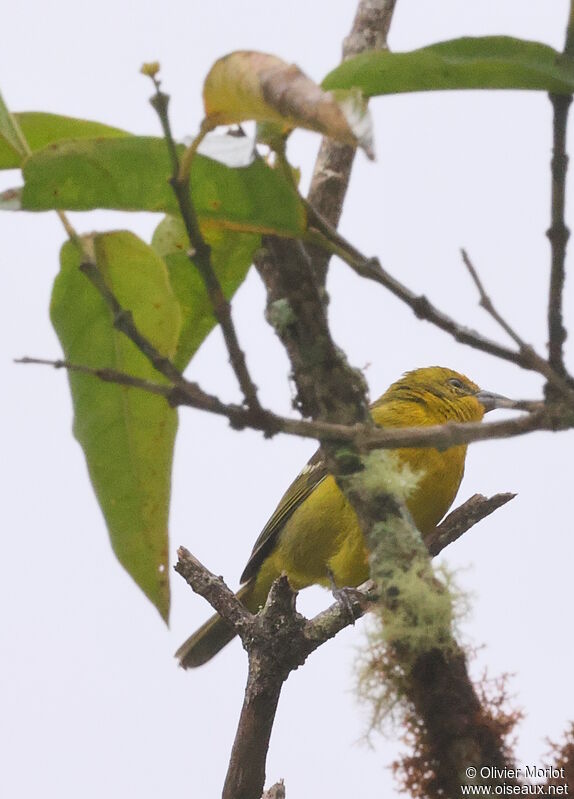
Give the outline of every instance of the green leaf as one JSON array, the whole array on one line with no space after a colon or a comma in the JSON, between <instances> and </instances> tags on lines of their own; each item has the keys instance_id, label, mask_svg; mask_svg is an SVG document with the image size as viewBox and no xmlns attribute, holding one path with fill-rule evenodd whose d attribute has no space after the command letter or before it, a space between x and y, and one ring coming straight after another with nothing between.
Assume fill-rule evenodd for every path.
<instances>
[{"instance_id":1,"label":"green leaf","mask_svg":"<svg viewBox=\"0 0 574 799\"><path fill-rule=\"evenodd\" d=\"M3 153L18 166L26 156L28 151L26 141L19 126L15 115L11 113L5 103L0 93L0 161L1 163Z\"/></svg>"},{"instance_id":2,"label":"green leaf","mask_svg":"<svg viewBox=\"0 0 574 799\"><path fill-rule=\"evenodd\" d=\"M201 344L217 323L203 282L198 272L186 254L190 246L182 220L175 217L167 217L157 226L151 244L167 263L172 286L181 306L182 314L181 333L174 362L179 369L183 371ZM202 232L211 249L211 258L214 270L220 282L226 299L230 299L244 280L260 242L261 236L251 233L243 233L222 228L206 227Z\"/></svg>"},{"instance_id":3,"label":"green leaf","mask_svg":"<svg viewBox=\"0 0 574 799\"><path fill-rule=\"evenodd\" d=\"M91 139L59 143L32 155L23 165L25 183L22 200L24 210L47 210L56 208L70 210L108 209L178 213L177 203L169 182L171 168L164 139L149 137L126 137L111 139ZM305 229L306 214L296 191L285 177L259 159L247 167L235 170L201 155L194 159L191 175L192 197L199 220L232 229L301 237Z\"/></svg>"},{"instance_id":4,"label":"green leaf","mask_svg":"<svg viewBox=\"0 0 574 799\"><path fill-rule=\"evenodd\" d=\"M83 448L93 486L106 521L112 545L118 559L167 621L169 612L168 546L168 516L173 449L178 416L163 398L134 388L103 382L92 376L70 372L69 376L74 408L74 434ZM74 363L95 367L110 367L157 383L164 381L137 348L122 334L115 330L111 313L97 291L79 269L82 257L78 246L69 242L62 247L60 272L54 284L51 307L51 317L67 359ZM161 352L170 357L174 355L179 337L181 316L178 302L171 288L165 264L152 248L129 232L120 231L96 235L84 241L93 250L98 266L123 308L132 312L137 326Z\"/></svg>"},{"instance_id":5,"label":"green leaf","mask_svg":"<svg viewBox=\"0 0 574 799\"><path fill-rule=\"evenodd\" d=\"M367 52L345 62L328 74L322 83L325 90L358 87L368 96L410 92L455 89L519 89L540 90L567 95L574 91L574 71L568 62L560 59L560 54L547 45L506 37L469 37L439 43L413 51L393 53L385 51Z\"/></svg>"},{"instance_id":6,"label":"green leaf","mask_svg":"<svg viewBox=\"0 0 574 799\"><path fill-rule=\"evenodd\" d=\"M36 151L61 140L80 139L99 137L118 137L131 135L125 131L97 122L53 114L38 112L25 112L12 115L31 151ZM0 169L10 169L19 168L23 162L27 154L25 149L21 151L14 148L9 136L0 123ZM0 120L2 115L0 97Z\"/></svg>"}]
</instances>

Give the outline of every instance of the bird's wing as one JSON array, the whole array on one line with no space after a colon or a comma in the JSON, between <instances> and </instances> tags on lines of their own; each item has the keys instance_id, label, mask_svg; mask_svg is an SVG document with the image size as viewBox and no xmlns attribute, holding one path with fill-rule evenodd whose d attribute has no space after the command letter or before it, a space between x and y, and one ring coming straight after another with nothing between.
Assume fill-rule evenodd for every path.
<instances>
[{"instance_id":1,"label":"bird's wing","mask_svg":"<svg viewBox=\"0 0 574 799\"><path fill-rule=\"evenodd\" d=\"M314 490L328 475L321 451L319 449L308 462L284 494L275 511L267 523L256 541L248 562L241 576L241 583L245 582L255 575L262 563L273 548L286 522Z\"/></svg>"}]
</instances>

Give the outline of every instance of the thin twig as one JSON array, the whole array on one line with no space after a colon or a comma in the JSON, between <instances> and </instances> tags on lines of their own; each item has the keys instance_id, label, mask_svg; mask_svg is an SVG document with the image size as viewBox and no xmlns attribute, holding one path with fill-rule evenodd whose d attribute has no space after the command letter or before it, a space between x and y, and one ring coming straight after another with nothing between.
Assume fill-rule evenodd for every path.
<instances>
[{"instance_id":1,"label":"thin twig","mask_svg":"<svg viewBox=\"0 0 574 799\"><path fill-rule=\"evenodd\" d=\"M123 308L112 291L107 284L102 273L98 268L95 262L91 260L84 260L80 265L80 270L90 281L98 291L112 313L114 327L128 337L151 363L157 371L163 375L173 384L183 388L187 382L168 357L164 355L140 332L135 323L131 311Z\"/></svg>"},{"instance_id":2,"label":"thin twig","mask_svg":"<svg viewBox=\"0 0 574 799\"><path fill-rule=\"evenodd\" d=\"M286 799L286 793L284 781L282 779L266 790L262 797L262 799Z\"/></svg>"},{"instance_id":3,"label":"thin twig","mask_svg":"<svg viewBox=\"0 0 574 799\"><path fill-rule=\"evenodd\" d=\"M487 293L477 271L464 248L461 248L461 255L464 263L479 293L479 305L491 315L494 319L503 329L511 337L521 350L531 350L532 348L524 342L514 330L498 312L495 308L490 297Z\"/></svg>"},{"instance_id":4,"label":"thin twig","mask_svg":"<svg viewBox=\"0 0 574 799\"><path fill-rule=\"evenodd\" d=\"M198 384L185 380L178 386L157 384L110 368L95 368L66 361L24 357L15 361L20 364L38 364L88 374L105 381L142 390L164 397L172 407L186 406L226 417L236 429L248 428L260 431L269 436L281 433L325 441L353 443L360 451L409 447L435 447L442 448L479 441L518 436L534 431L568 429L571 425L565 413L562 419L560 407L547 410L544 403L522 400L515 403L517 409L529 411L528 415L509 420L489 423L450 423L425 427L379 428L370 424L356 424L348 425L318 420L293 419L265 410L254 412L244 406L223 403L219 398L202 390Z\"/></svg>"},{"instance_id":5,"label":"thin twig","mask_svg":"<svg viewBox=\"0 0 574 799\"><path fill-rule=\"evenodd\" d=\"M317 237L312 229L309 234L315 244L328 248L342 260L360 276L378 283L411 308L417 318L427 321L453 336L455 340L526 368L531 368L521 362L520 354L483 336L475 330L464 327L434 306L426 296L417 294L403 284L384 269L377 258L365 256L321 218L311 210L310 224L316 227Z\"/></svg>"},{"instance_id":6,"label":"thin twig","mask_svg":"<svg viewBox=\"0 0 574 799\"><path fill-rule=\"evenodd\" d=\"M211 572L184 547L179 547L177 552L178 560L174 567L175 571L182 576L198 595L202 596L240 635L247 634L253 625L253 616L241 603L221 578Z\"/></svg>"},{"instance_id":7,"label":"thin twig","mask_svg":"<svg viewBox=\"0 0 574 799\"><path fill-rule=\"evenodd\" d=\"M266 411L254 412L244 406L223 403L219 398L206 392L195 382L189 381L182 377L176 385L156 383L110 368L90 367L61 359L54 360L26 357L14 360L18 364L27 364L46 365L58 369L64 368L69 371L90 375L103 381L142 390L155 395L163 396L170 406L175 407L185 406L226 417L234 428L239 430L247 427L260 431L269 436L281 431L281 417ZM288 433L313 438L310 428L297 433L293 427ZM285 419L285 422L298 424L299 420ZM303 427L311 423L303 421Z\"/></svg>"},{"instance_id":8,"label":"thin twig","mask_svg":"<svg viewBox=\"0 0 574 799\"><path fill-rule=\"evenodd\" d=\"M563 322L562 312L565 269L566 247L570 233L565 223L565 198L568 157L566 151L566 133L568 114L572 99L572 95L560 95L550 94L549 97L553 107L553 149L551 163L551 225L547 232L551 247L551 263L549 296L548 300L549 362L554 371L561 376L566 375L563 357L563 345L567 335Z\"/></svg>"},{"instance_id":9,"label":"thin twig","mask_svg":"<svg viewBox=\"0 0 574 799\"><path fill-rule=\"evenodd\" d=\"M570 4L569 17L567 25L566 37L564 49L564 55L571 57L574 55L574 0L571 0Z\"/></svg>"},{"instance_id":10,"label":"thin twig","mask_svg":"<svg viewBox=\"0 0 574 799\"><path fill-rule=\"evenodd\" d=\"M58 369L64 369L68 371L92 376L104 382L140 389L148 393L164 397L169 402L170 394L174 391L171 385L155 383L108 367L89 367L82 364L76 364L62 359L52 360L28 357L15 359L15 364L25 364L46 365Z\"/></svg>"},{"instance_id":11,"label":"thin twig","mask_svg":"<svg viewBox=\"0 0 574 799\"><path fill-rule=\"evenodd\" d=\"M464 503L449 514L443 522L437 526L433 532L425 537L425 542L430 553L433 557L437 555L450 544L459 538L479 521L492 513L516 497L515 493L500 493L488 498L480 494L475 494Z\"/></svg>"},{"instance_id":12,"label":"thin twig","mask_svg":"<svg viewBox=\"0 0 574 799\"><path fill-rule=\"evenodd\" d=\"M157 92L150 100L152 106L158 115L172 164L172 174L171 183L192 249L188 254L191 262L197 269L205 286L214 314L220 326L228 352L231 365L234 371L247 405L254 411L261 411L256 389L248 370L244 353L240 346L231 314L230 304L225 296L211 260L211 249L202 235L192 199L190 183L190 172L192 156L196 153L197 147L207 130L202 129L189 150L191 154L184 158L186 168L181 172L180 161L171 128L168 112L169 96L160 90L160 85L157 79L152 77Z\"/></svg>"},{"instance_id":13,"label":"thin twig","mask_svg":"<svg viewBox=\"0 0 574 799\"><path fill-rule=\"evenodd\" d=\"M502 328L513 340L517 344L521 355L535 370L546 378L550 384L566 397L573 396L573 386L569 381L569 377L564 373L557 372L550 363L540 356L531 345L525 342L496 309L481 280L476 269L466 251L461 249L462 259L479 293L479 304Z\"/></svg>"},{"instance_id":14,"label":"thin twig","mask_svg":"<svg viewBox=\"0 0 574 799\"><path fill-rule=\"evenodd\" d=\"M574 401L574 387L551 367L548 362L527 345L519 351L513 350L498 343L473 330L461 325L431 303L426 296L416 294L395 278L383 268L377 258L367 258L309 207L310 223L315 229L311 229L308 234L311 241L318 246L324 247L335 253L360 276L379 283L412 309L416 316L447 332L457 341L512 363L524 369L540 373L570 402Z\"/></svg>"}]
</instances>

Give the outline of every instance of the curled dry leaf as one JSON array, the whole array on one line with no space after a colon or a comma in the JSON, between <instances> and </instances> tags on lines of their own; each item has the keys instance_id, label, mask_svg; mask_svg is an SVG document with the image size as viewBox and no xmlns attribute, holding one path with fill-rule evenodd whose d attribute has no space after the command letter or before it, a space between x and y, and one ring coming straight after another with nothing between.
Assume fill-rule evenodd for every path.
<instances>
[{"instance_id":1,"label":"curled dry leaf","mask_svg":"<svg viewBox=\"0 0 574 799\"><path fill-rule=\"evenodd\" d=\"M372 124L365 100L357 90L333 93L324 91L293 64L289 65L276 56L252 51L237 51L217 60L205 79L203 93L206 116L212 125L239 123L248 120L272 123L280 126L284 134L296 127L302 127L316 131L342 142L362 147L369 158L373 158Z\"/></svg>"}]
</instances>

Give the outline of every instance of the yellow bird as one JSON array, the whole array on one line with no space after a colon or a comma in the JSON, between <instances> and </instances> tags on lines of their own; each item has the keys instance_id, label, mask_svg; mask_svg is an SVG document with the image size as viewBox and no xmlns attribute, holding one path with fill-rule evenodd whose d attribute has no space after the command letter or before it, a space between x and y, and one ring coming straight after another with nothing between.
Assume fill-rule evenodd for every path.
<instances>
[{"instance_id":1,"label":"yellow bird","mask_svg":"<svg viewBox=\"0 0 574 799\"><path fill-rule=\"evenodd\" d=\"M295 591L316 583L325 586L357 586L369 578L368 551L355 513L326 469L319 450L310 460L288 489L257 540L241 578L243 585L236 596L254 614L264 604L273 581L284 572ZM379 427L431 426L449 422L475 422L481 420L485 412L501 407L512 407L512 402L504 397L484 391L462 374L443 367L427 367L408 372L371 405L371 416ZM422 536L433 530L451 506L462 480L467 447L461 444L442 451L434 448L406 448L396 450L399 460L421 476L406 504ZM184 668L199 666L209 660L233 638L236 633L216 614L193 634L175 653Z\"/></svg>"}]
</instances>

